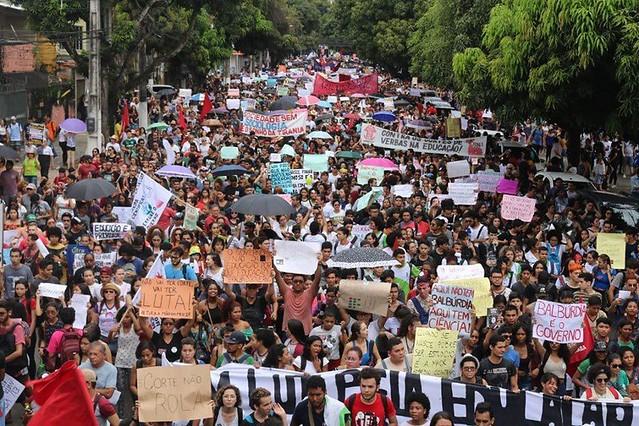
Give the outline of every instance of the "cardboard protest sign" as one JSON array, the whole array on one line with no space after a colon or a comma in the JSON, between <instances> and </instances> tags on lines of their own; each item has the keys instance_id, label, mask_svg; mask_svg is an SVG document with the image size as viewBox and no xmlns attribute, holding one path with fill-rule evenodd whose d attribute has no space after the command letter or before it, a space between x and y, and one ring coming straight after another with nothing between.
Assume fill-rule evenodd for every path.
<instances>
[{"instance_id":1,"label":"cardboard protest sign","mask_svg":"<svg viewBox=\"0 0 639 426\"><path fill-rule=\"evenodd\" d=\"M141 283L140 315L146 317L155 317L180 318L189 319L193 316L192 300L194 293L195 282L183 280L172 280L157 278L142 278Z\"/></svg>"},{"instance_id":2,"label":"cardboard protest sign","mask_svg":"<svg viewBox=\"0 0 639 426\"><path fill-rule=\"evenodd\" d=\"M291 169L291 178L293 190L293 193L299 193L302 188L308 188L312 186L314 178L314 171L307 169Z\"/></svg>"},{"instance_id":3,"label":"cardboard protest sign","mask_svg":"<svg viewBox=\"0 0 639 426\"><path fill-rule=\"evenodd\" d=\"M361 128L361 141L362 143L386 149L401 150L405 151L411 149L416 152L446 155L455 155L469 157L484 157L486 151L487 137L485 136L471 138L442 140L421 138L375 126L370 124L364 123Z\"/></svg>"},{"instance_id":4,"label":"cardboard protest sign","mask_svg":"<svg viewBox=\"0 0 639 426\"><path fill-rule=\"evenodd\" d=\"M416 330L415 343L412 356L412 373L426 374L443 378L448 378L452 370L455 356L458 335L457 331L447 330L441 330L423 327L418 327Z\"/></svg>"},{"instance_id":5,"label":"cardboard protest sign","mask_svg":"<svg viewBox=\"0 0 639 426\"><path fill-rule=\"evenodd\" d=\"M518 181L506 179L502 177L498 182L496 190L497 193L501 193L505 194L516 195L518 187Z\"/></svg>"},{"instance_id":6,"label":"cardboard protest sign","mask_svg":"<svg viewBox=\"0 0 639 426\"><path fill-rule=\"evenodd\" d=\"M461 118L449 117L446 120L446 134L447 138L461 138Z\"/></svg>"},{"instance_id":7,"label":"cardboard protest sign","mask_svg":"<svg viewBox=\"0 0 639 426\"><path fill-rule=\"evenodd\" d=\"M339 287L339 296L338 305L347 309L370 313L385 316L388 310L388 299L389 298L391 283L372 282L360 280L340 280Z\"/></svg>"},{"instance_id":8,"label":"cardboard protest sign","mask_svg":"<svg viewBox=\"0 0 639 426\"><path fill-rule=\"evenodd\" d=\"M159 422L200 419L212 417L212 411L209 402L211 398L211 386L210 365L198 365L190 366L182 365L173 367L150 367L137 370L138 395L140 403L139 408L139 419L144 422Z\"/></svg>"},{"instance_id":9,"label":"cardboard protest sign","mask_svg":"<svg viewBox=\"0 0 639 426\"><path fill-rule=\"evenodd\" d=\"M249 134L253 133L257 136L275 137L278 136L296 136L306 133L306 123L308 119L308 111L305 109L297 109L278 114L269 115L256 111L244 111L241 127L241 132L245 134Z\"/></svg>"},{"instance_id":10,"label":"cardboard protest sign","mask_svg":"<svg viewBox=\"0 0 639 426\"><path fill-rule=\"evenodd\" d=\"M472 183L450 182L448 185L448 190L450 196L456 204L461 205L473 205L477 202L478 192L478 183ZM439 197L442 195L438 194L437 196Z\"/></svg>"},{"instance_id":11,"label":"cardboard protest sign","mask_svg":"<svg viewBox=\"0 0 639 426\"><path fill-rule=\"evenodd\" d=\"M63 296L66 289L65 285L50 283L40 283L38 287L39 292L41 297L47 297L57 299L62 296Z\"/></svg>"},{"instance_id":12,"label":"cardboard protest sign","mask_svg":"<svg viewBox=\"0 0 639 426\"><path fill-rule=\"evenodd\" d=\"M474 297L474 290L471 288L467 288L437 283L434 283L431 290L431 296L434 303L429 310L429 315L428 326L432 328L441 328L456 331L463 335L469 335L471 332L472 314L472 301Z\"/></svg>"},{"instance_id":13,"label":"cardboard protest sign","mask_svg":"<svg viewBox=\"0 0 639 426\"><path fill-rule=\"evenodd\" d=\"M236 159L239 155L239 151L238 147L232 146L225 146L220 149L220 155L222 159L233 160L231 159Z\"/></svg>"},{"instance_id":14,"label":"cardboard protest sign","mask_svg":"<svg viewBox=\"0 0 639 426\"><path fill-rule=\"evenodd\" d=\"M493 298L491 293L490 282L488 278L482 277L476 278L469 278L453 279L444 281L440 280L443 284L473 289L474 293L473 298L473 303L478 317L485 315L488 309L493 306Z\"/></svg>"},{"instance_id":15,"label":"cardboard protest sign","mask_svg":"<svg viewBox=\"0 0 639 426\"><path fill-rule=\"evenodd\" d=\"M317 268L319 254L321 251L321 243L315 242L292 241L278 240L274 240L275 253L274 260L275 267L281 272L308 275L314 274Z\"/></svg>"},{"instance_id":16,"label":"cardboard protest sign","mask_svg":"<svg viewBox=\"0 0 639 426\"><path fill-rule=\"evenodd\" d=\"M471 265L441 265L437 266L437 275L440 282L457 279L466 278L483 278L485 274L484 267L478 263Z\"/></svg>"},{"instance_id":17,"label":"cardboard protest sign","mask_svg":"<svg viewBox=\"0 0 639 426\"><path fill-rule=\"evenodd\" d=\"M599 254L605 254L609 256L611 260L611 264L613 268L618 270L625 269L626 253L626 247L625 234L621 233L603 233L597 233L596 240L596 249Z\"/></svg>"},{"instance_id":18,"label":"cardboard protest sign","mask_svg":"<svg viewBox=\"0 0 639 426\"><path fill-rule=\"evenodd\" d=\"M292 181L291 171L290 167L288 163L271 163L269 167L269 175L272 182L272 187L275 188L280 187L285 193L290 194L293 192L293 188Z\"/></svg>"},{"instance_id":19,"label":"cardboard protest sign","mask_svg":"<svg viewBox=\"0 0 639 426\"><path fill-rule=\"evenodd\" d=\"M8 374L5 374L3 379L1 383L3 391L3 397L0 401L0 420L4 420L4 415L10 411L13 406L24 390L25 386L17 380L12 377Z\"/></svg>"},{"instance_id":20,"label":"cardboard protest sign","mask_svg":"<svg viewBox=\"0 0 639 426\"><path fill-rule=\"evenodd\" d=\"M225 249L222 254L222 259L224 267L224 283L227 284L272 284L273 280L272 273L272 255L270 252L257 249Z\"/></svg>"},{"instance_id":21,"label":"cardboard protest sign","mask_svg":"<svg viewBox=\"0 0 639 426\"><path fill-rule=\"evenodd\" d=\"M477 171L477 179L479 186L479 190L485 192L496 192L498 183L503 176L499 173L487 171Z\"/></svg>"},{"instance_id":22,"label":"cardboard protest sign","mask_svg":"<svg viewBox=\"0 0 639 426\"><path fill-rule=\"evenodd\" d=\"M325 154L304 154L303 159L303 164L305 169L311 170L315 172L322 173L320 172L328 171L328 156Z\"/></svg>"},{"instance_id":23,"label":"cardboard protest sign","mask_svg":"<svg viewBox=\"0 0 639 426\"><path fill-rule=\"evenodd\" d=\"M71 299L69 304L75 311L75 319L73 324L73 328L80 329L84 329L86 323L87 317L88 305L90 301L91 296L82 294L74 294Z\"/></svg>"},{"instance_id":24,"label":"cardboard protest sign","mask_svg":"<svg viewBox=\"0 0 639 426\"><path fill-rule=\"evenodd\" d=\"M123 238L127 232L131 230L131 225L123 223L104 223L94 222L92 226L92 234L94 239L98 241L103 240L115 240Z\"/></svg>"},{"instance_id":25,"label":"cardboard protest sign","mask_svg":"<svg viewBox=\"0 0 639 426\"><path fill-rule=\"evenodd\" d=\"M538 299L535 303L533 314L533 337L544 340L560 343L582 343L584 330L583 327L583 322L586 311L586 304L562 304Z\"/></svg>"},{"instance_id":26,"label":"cardboard protest sign","mask_svg":"<svg viewBox=\"0 0 639 426\"><path fill-rule=\"evenodd\" d=\"M533 198L513 196L504 194L502 199L501 208L501 217L507 220L512 220L519 219L525 222L530 222L534 216L536 201L537 200Z\"/></svg>"},{"instance_id":27,"label":"cardboard protest sign","mask_svg":"<svg viewBox=\"0 0 639 426\"><path fill-rule=\"evenodd\" d=\"M360 185L364 185L368 184L369 179L376 178L376 185L378 185L382 182L384 175L384 168L372 166L361 165L357 167L357 183Z\"/></svg>"}]
</instances>

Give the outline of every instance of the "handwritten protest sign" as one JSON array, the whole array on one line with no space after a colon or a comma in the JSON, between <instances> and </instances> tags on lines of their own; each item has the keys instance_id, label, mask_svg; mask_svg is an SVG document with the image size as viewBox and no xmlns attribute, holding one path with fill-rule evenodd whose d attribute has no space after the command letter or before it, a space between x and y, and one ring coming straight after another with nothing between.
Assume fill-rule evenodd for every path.
<instances>
[{"instance_id":1,"label":"handwritten protest sign","mask_svg":"<svg viewBox=\"0 0 639 426\"><path fill-rule=\"evenodd\" d=\"M586 311L586 304L564 304L546 301L538 299L535 304L533 314L533 337L544 340L560 343L582 343L584 330L583 327L583 321Z\"/></svg>"},{"instance_id":2,"label":"handwritten protest sign","mask_svg":"<svg viewBox=\"0 0 639 426\"><path fill-rule=\"evenodd\" d=\"M364 241L367 234L371 233L371 230L369 225L362 225L354 224L351 231L351 235L356 238L355 243L356 246L358 246Z\"/></svg>"},{"instance_id":3,"label":"handwritten protest sign","mask_svg":"<svg viewBox=\"0 0 639 426\"><path fill-rule=\"evenodd\" d=\"M2 416L9 412L13 406L24 390L25 386L15 379L8 374L5 374L2 382L2 387L4 396L0 401L1 414L0 415L0 420L5 419Z\"/></svg>"},{"instance_id":4,"label":"handwritten protest sign","mask_svg":"<svg viewBox=\"0 0 639 426\"><path fill-rule=\"evenodd\" d=\"M448 285L467 288L474 290L473 301L477 316L484 316L487 310L493 306L493 300L490 288L490 282L488 278L482 277L476 278L467 278L446 280L441 282Z\"/></svg>"},{"instance_id":5,"label":"handwritten protest sign","mask_svg":"<svg viewBox=\"0 0 639 426\"><path fill-rule=\"evenodd\" d=\"M245 284L249 283L258 284L272 284L272 255L270 252L256 249L228 249L223 251L222 256L224 268L224 283L233 284Z\"/></svg>"},{"instance_id":6,"label":"handwritten protest sign","mask_svg":"<svg viewBox=\"0 0 639 426\"><path fill-rule=\"evenodd\" d=\"M104 223L94 222L92 226L92 230L93 238L98 241L103 240L115 240L123 238L127 232L131 230L131 226L127 224L123 223Z\"/></svg>"},{"instance_id":7,"label":"handwritten protest sign","mask_svg":"<svg viewBox=\"0 0 639 426\"><path fill-rule=\"evenodd\" d=\"M313 185L314 173L312 170L304 169L291 169L291 178L293 190L293 193L299 193L302 188L308 188Z\"/></svg>"},{"instance_id":8,"label":"handwritten protest sign","mask_svg":"<svg viewBox=\"0 0 639 426\"><path fill-rule=\"evenodd\" d=\"M519 219L525 222L530 222L534 216L536 199L532 198L508 195L504 194L501 205L501 217L507 220L512 220Z\"/></svg>"},{"instance_id":9,"label":"handwritten protest sign","mask_svg":"<svg viewBox=\"0 0 639 426\"><path fill-rule=\"evenodd\" d=\"M433 304L429 310L429 315L428 326L432 328L443 328L449 330L457 331L461 334L465 335L469 335L471 331L472 315L472 302L474 295L474 290L471 288L466 288L436 283L432 285L431 294Z\"/></svg>"},{"instance_id":10,"label":"handwritten protest sign","mask_svg":"<svg viewBox=\"0 0 639 426\"><path fill-rule=\"evenodd\" d=\"M496 172L488 171L477 171L477 180L479 184L479 190L485 192L496 192L499 180L504 176Z\"/></svg>"},{"instance_id":11,"label":"handwritten protest sign","mask_svg":"<svg viewBox=\"0 0 639 426\"><path fill-rule=\"evenodd\" d=\"M235 159L239 156L239 151L238 147L232 146L225 146L220 149L220 155L222 159L230 160Z\"/></svg>"},{"instance_id":12,"label":"handwritten protest sign","mask_svg":"<svg viewBox=\"0 0 639 426\"><path fill-rule=\"evenodd\" d=\"M269 173L273 188L280 187L285 193L290 194L293 192L293 187L292 180L291 171L290 167L288 163L271 163L269 169Z\"/></svg>"},{"instance_id":13,"label":"handwritten protest sign","mask_svg":"<svg viewBox=\"0 0 639 426\"><path fill-rule=\"evenodd\" d=\"M226 108L229 110L236 110L240 109L241 105L241 100L239 99L227 99L226 102Z\"/></svg>"},{"instance_id":14,"label":"handwritten protest sign","mask_svg":"<svg viewBox=\"0 0 639 426\"><path fill-rule=\"evenodd\" d=\"M437 275L440 282L457 279L466 278L480 278L484 277L485 273L484 269L480 263L470 265L441 265L437 266Z\"/></svg>"},{"instance_id":15,"label":"handwritten protest sign","mask_svg":"<svg viewBox=\"0 0 639 426\"><path fill-rule=\"evenodd\" d=\"M212 411L209 402L211 398L211 386L210 365L196 365L192 366L150 367L137 370L138 397L140 402L139 411L139 419L144 422L160 422L208 418L212 417Z\"/></svg>"},{"instance_id":16,"label":"handwritten protest sign","mask_svg":"<svg viewBox=\"0 0 639 426\"><path fill-rule=\"evenodd\" d=\"M66 289L65 285L56 284L52 283L40 283L38 287L41 297L47 297L57 299L62 296L63 296Z\"/></svg>"},{"instance_id":17,"label":"handwritten protest sign","mask_svg":"<svg viewBox=\"0 0 639 426\"><path fill-rule=\"evenodd\" d=\"M304 154L303 158L303 162L304 168L320 173L328 170L328 156L325 154Z\"/></svg>"},{"instance_id":18,"label":"handwritten protest sign","mask_svg":"<svg viewBox=\"0 0 639 426\"><path fill-rule=\"evenodd\" d=\"M229 88L227 97L239 97L240 95L240 89L238 88Z\"/></svg>"},{"instance_id":19,"label":"handwritten protest sign","mask_svg":"<svg viewBox=\"0 0 639 426\"><path fill-rule=\"evenodd\" d=\"M460 160L458 161L454 161L446 163L447 174L449 178L454 178L459 177L466 176L470 175L470 163L466 160Z\"/></svg>"},{"instance_id":20,"label":"handwritten protest sign","mask_svg":"<svg viewBox=\"0 0 639 426\"><path fill-rule=\"evenodd\" d=\"M409 198L413 195L414 191L414 186L411 184L403 184L401 185L396 185L392 186L392 191L393 195L398 196L404 197L405 198Z\"/></svg>"},{"instance_id":21,"label":"handwritten protest sign","mask_svg":"<svg viewBox=\"0 0 639 426\"><path fill-rule=\"evenodd\" d=\"M142 278L141 284L140 315L146 317L155 317L180 318L189 319L193 316L192 300L194 293L194 282L183 280L172 280L157 278Z\"/></svg>"},{"instance_id":22,"label":"handwritten protest sign","mask_svg":"<svg viewBox=\"0 0 639 426\"><path fill-rule=\"evenodd\" d=\"M458 332L450 330L441 330L423 327L418 327L416 330L415 343L412 358L412 373L426 374L443 378L448 378L452 370L455 355Z\"/></svg>"},{"instance_id":23,"label":"handwritten protest sign","mask_svg":"<svg viewBox=\"0 0 639 426\"><path fill-rule=\"evenodd\" d=\"M98 254L94 253L95 264L96 268L100 269L104 267L112 267L115 263L117 259L117 252L112 252L108 253L100 253Z\"/></svg>"},{"instance_id":24,"label":"handwritten protest sign","mask_svg":"<svg viewBox=\"0 0 639 426\"><path fill-rule=\"evenodd\" d=\"M598 233L596 237L596 249L599 254L605 254L609 256L612 262L612 267L618 270L625 269L626 251L626 247L625 234L621 233Z\"/></svg>"},{"instance_id":25,"label":"handwritten protest sign","mask_svg":"<svg viewBox=\"0 0 639 426\"><path fill-rule=\"evenodd\" d=\"M74 308L75 312L75 319L73 324L73 328L80 329L84 329L86 323L87 317L88 305L90 301L91 296L82 294L74 294L70 301L70 307Z\"/></svg>"},{"instance_id":26,"label":"handwritten protest sign","mask_svg":"<svg viewBox=\"0 0 639 426\"><path fill-rule=\"evenodd\" d=\"M478 190L478 183L468 183L450 182L448 185L448 190L450 196L456 204L461 205L473 205L477 202Z\"/></svg>"},{"instance_id":27,"label":"handwritten protest sign","mask_svg":"<svg viewBox=\"0 0 639 426\"><path fill-rule=\"evenodd\" d=\"M379 315L386 315L388 310L388 297L390 293L391 283L371 282L360 280L340 280L338 305L344 308L364 312L373 313Z\"/></svg>"},{"instance_id":28,"label":"handwritten protest sign","mask_svg":"<svg viewBox=\"0 0 639 426\"><path fill-rule=\"evenodd\" d=\"M275 267L281 272L307 275L311 275L315 273L317 267L319 254L321 250L321 244L317 242L289 241L281 240L274 240L275 253L274 260Z\"/></svg>"},{"instance_id":29,"label":"handwritten protest sign","mask_svg":"<svg viewBox=\"0 0 639 426\"><path fill-rule=\"evenodd\" d=\"M368 184L369 179L376 179L376 185L379 185L381 183L384 176L384 168L377 167L371 166L358 166L357 171L357 184L364 185Z\"/></svg>"},{"instance_id":30,"label":"handwritten protest sign","mask_svg":"<svg viewBox=\"0 0 639 426\"><path fill-rule=\"evenodd\" d=\"M278 163L282 161L282 157L281 159L282 154L278 153L271 153L269 157L269 162L274 163Z\"/></svg>"},{"instance_id":31,"label":"handwritten protest sign","mask_svg":"<svg viewBox=\"0 0 639 426\"><path fill-rule=\"evenodd\" d=\"M499 193L515 195L517 194L518 185L518 181L514 180L504 179L506 178L500 178L497 185L496 191Z\"/></svg>"},{"instance_id":32,"label":"handwritten protest sign","mask_svg":"<svg viewBox=\"0 0 639 426\"><path fill-rule=\"evenodd\" d=\"M303 108L298 110L293 110L280 114L267 115L256 111L244 111L241 129L242 133L247 134L253 133L257 136L265 136L269 137L282 136L297 136L306 132L306 122L308 118L308 111Z\"/></svg>"}]
</instances>

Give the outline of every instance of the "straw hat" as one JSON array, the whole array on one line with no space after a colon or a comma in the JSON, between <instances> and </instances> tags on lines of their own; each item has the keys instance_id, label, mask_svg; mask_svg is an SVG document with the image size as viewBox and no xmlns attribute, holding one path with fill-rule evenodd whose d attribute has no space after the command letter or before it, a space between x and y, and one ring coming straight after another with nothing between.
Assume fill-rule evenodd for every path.
<instances>
[{"instance_id":1,"label":"straw hat","mask_svg":"<svg viewBox=\"0 0 639 426\"><path fill-rule=\"evenodd\" d=\"M116 293L116 297L119 297L121 292L119 286L114 283L108 283L104 285L101 287L100 292L104 298L104 294L105 290L114 290Z\"/></svg>"}]
</instances>

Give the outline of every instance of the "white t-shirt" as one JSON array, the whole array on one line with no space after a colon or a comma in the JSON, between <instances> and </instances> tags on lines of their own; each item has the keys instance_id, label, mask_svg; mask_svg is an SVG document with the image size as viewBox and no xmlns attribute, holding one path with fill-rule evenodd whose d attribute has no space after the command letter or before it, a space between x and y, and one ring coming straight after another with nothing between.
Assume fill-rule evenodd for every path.
<instances>
[{"instance_id":1,"label":"white t-shirt","mask_svg":"<svg viewBox=\"0 0 639 426\"><path fill-rule=\"evenodd\" d=\"M321 338L325 352L329 360L335 360L340 359L339 345L340 341L341 333L341 326L335 324L330 330L326 330L321 326L314 327L310 332L310 336L318 336Z\"/></svg>"},{"instance_id":2,"label":"white t-shirt","mask_svg":"<svg viewBox=\"0 0 639 426\"><path fill-rule=\"evenodd\" d=\"M307 361L303 372L313 375L321 372L322 371L318 372L315 368L312 362ZM301 369L302 364L302 360L301 356L299 356L294 359L293 364L296 368ZM322 367L328 365L328 359L323 357L322 362Z\"/></svg>"}]
</instances>

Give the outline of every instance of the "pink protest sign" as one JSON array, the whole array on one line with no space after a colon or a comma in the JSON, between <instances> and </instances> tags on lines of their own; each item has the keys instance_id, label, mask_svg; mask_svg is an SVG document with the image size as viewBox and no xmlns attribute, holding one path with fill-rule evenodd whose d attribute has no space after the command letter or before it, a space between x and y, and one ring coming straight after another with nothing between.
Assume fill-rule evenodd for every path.
<instances>
[{"instance_id":1,"label":"pink protest sign","mask_svg":"<svg viewBox=\"0 0 639 426\"><path fill-rule=\"evenodd\" d=\"M520 219L524 222L530 222L534 214L536 201L534 198L512 196L510 195L504 195L501 204L501 216L503 219L510 220Z\"/></svg>"},{"instance_id":2,"label":"pink protest sign","mask_svg":"<svg viewBox=\"0 0 639 426\"><path fill-rule=\"evenodd\" d=\"M516 180L512 180L501 178L497 185L497 193L509 194L513 195L517 194L518 183Z\"/></svg>"}]
</instances>

